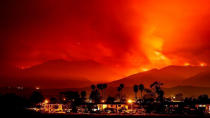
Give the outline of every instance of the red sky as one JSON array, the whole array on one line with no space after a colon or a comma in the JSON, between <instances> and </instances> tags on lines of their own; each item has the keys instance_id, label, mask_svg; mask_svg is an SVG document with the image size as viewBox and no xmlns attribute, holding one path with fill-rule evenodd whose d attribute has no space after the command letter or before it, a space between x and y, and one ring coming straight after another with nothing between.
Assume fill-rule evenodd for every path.
<instances>
[{"instance_id":1,"label":"red sky","mask_svg":"<svg viewBox=\"0 0 210 118\"><path fill-rule=\"evenodd\" d=\"M201 63L210 64L210 11L210 0L121 0L14 0L10 1L6 0L1 0L1 12L3 12L1 19L1 27L2 37L0 40L1 54L0 63L7 66L26 67L42 63L49 60L59 59L72 60L92 60L104 64L125 75L131 74L151 68L162 67L169 65L182 65L186 63L197 65Z\"/></svg>"}]
</instances>

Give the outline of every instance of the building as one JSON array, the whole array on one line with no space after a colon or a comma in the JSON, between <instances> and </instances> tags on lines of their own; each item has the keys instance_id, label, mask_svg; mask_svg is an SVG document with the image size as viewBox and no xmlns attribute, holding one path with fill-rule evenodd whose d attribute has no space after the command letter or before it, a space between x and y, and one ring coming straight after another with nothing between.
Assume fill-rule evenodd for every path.
<instances>
[{"instance_id":1,"label":"building","mask_svg":"<svg viewBox=\"0 0 210 118\"><path fill-rule=\"evenodd\" d=\"M113 110L113 112L119 112L123 110L128 110L129 105L124 103L101 103L97 104L97 106L99 111Z\"/></svg>"},{"instance_id":2,"label":"building","mask_svg":"<svg viewBox=\"0 0 210 118\"><path fill-rule=\"evenodd\" d=\"M210 104L196 104L195 107L200 110L204 111L206 113L210 114Z\"/></svg>"},{"instance_id":3,"label":"building","mask_svg":"<svg viewBox=\"0 0 210 118\"><path fill-rule=\"evenodd\" d=\"M42 112L55 113L64 113L63 106L63 104L42 104L41 110Z\"/></svg>"}]
</instances>

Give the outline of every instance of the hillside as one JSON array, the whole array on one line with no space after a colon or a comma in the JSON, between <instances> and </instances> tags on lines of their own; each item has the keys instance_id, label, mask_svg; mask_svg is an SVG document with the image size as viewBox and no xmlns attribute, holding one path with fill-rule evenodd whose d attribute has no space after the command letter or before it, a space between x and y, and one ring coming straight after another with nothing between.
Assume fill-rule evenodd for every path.
<instances>
[{"instance_id":1,"label":"hillside","mask_svg":"<svg viewBox=\"0 0 210 118\"><path fill-rule=\"evenodd\" d=\"M112 86L120 86L118 85L122 83L126 86L133 86L134 84L138 84L142 83L143 84L147 87L152 83L155 81L159 81L163 83L164 83L164 87L172 87L180 85L182 82L182 81L194 76L202 72L204 72L210 70L210 68L209 67L191 66L170 66L160 69L154 69L146 72L142 72L132 75L129 76L116 81L111 82L109 85Z\"/></svg>"},{"instance_id":2,"label":"hillside","mask_svg":"<svg viewBox=\"0 0 210 118\"><path fill-rule=\"evenodd\" d=\"M182 84L183 85L187 85L201 87L210 87L210 71L204 71L206 72L202 72L194 76L189 78L189 79L183 81Z\"/></svg>"},{"instance_id":3,"label":"hillside","mask_svg":"<svg viewBox=\"0 0 210 118\"><path fill-rule=\"evenodd\" d=\"M30 68L19 70L19 71L15 73L11 72L5 76L1 76L1 82L0 86L19 85L23 85L28 87L35 86L42 86L46 88L75 88L89 86L92 82L90 81L95 81L99 79L104 81L108 78L110 78L115 77L111 75L117 75L110 70L110 69L105 66L93 61L88 60L86 61L74 61L56 60L52 60L41 64L33 66Z\"/></svg>"}]
</instances>

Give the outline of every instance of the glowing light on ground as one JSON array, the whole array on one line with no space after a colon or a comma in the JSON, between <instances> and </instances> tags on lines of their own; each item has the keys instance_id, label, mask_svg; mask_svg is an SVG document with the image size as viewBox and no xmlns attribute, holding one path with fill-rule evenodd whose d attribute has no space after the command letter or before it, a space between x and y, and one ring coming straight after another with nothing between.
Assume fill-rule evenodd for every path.
<instances>
[{"instance_id":1,"label":"glowing light on ground","mask_svg":"<svg viewBox=\"0 0 210 118\"><path fill-rule=\"evenodd\" d=\"M44 100L44 103L47 104L49 103L49 100L45 99L47 100Z\"/></svg>"},{"instance_id":2,"label":"glowing light on ground","mask_svg":"<svg viewBox=\"0 0 210 118\"><path fill-rule=\"evenodd\" d=\"M130 104L133 103L133 100L129 99L128 100L127 102Z\"/></svg>"},{"instance_id":3,"label":"glowing light on ground","mask_svg":"<svg viewBox=\"0 0 210 118\"><path fill-rule=\"evenodd\" d=\"M41 88L39 87L35 87L36 90L39 90Z\"/></svg>"}]
</instances>

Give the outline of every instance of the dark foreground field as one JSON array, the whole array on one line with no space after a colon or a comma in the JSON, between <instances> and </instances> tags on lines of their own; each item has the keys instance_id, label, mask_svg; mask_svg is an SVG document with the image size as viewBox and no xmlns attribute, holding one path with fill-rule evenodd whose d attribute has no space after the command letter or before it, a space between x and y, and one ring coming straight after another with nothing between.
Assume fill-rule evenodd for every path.
<instances>
[{"instance_id":1,"label":"dark foreground field","mask_svg":"<svg viewBox=\"0 0 210 118\"><path fill-rule=\"evenodd\" d=\"M173 118L177 117L182 118L198 118L196 117L203 118L210 118L210 116L208 115L188 115L172 114L174 115L168 114L147 114L141 115L133 114L135 115L125 114L93 114L45 114L32 112L24 111L25 112L21 112L13 113L14 112L9 113L5 113L2 118L157 118L162 117L169 118L167 117Z\"/></svg>"}]
</instances>

